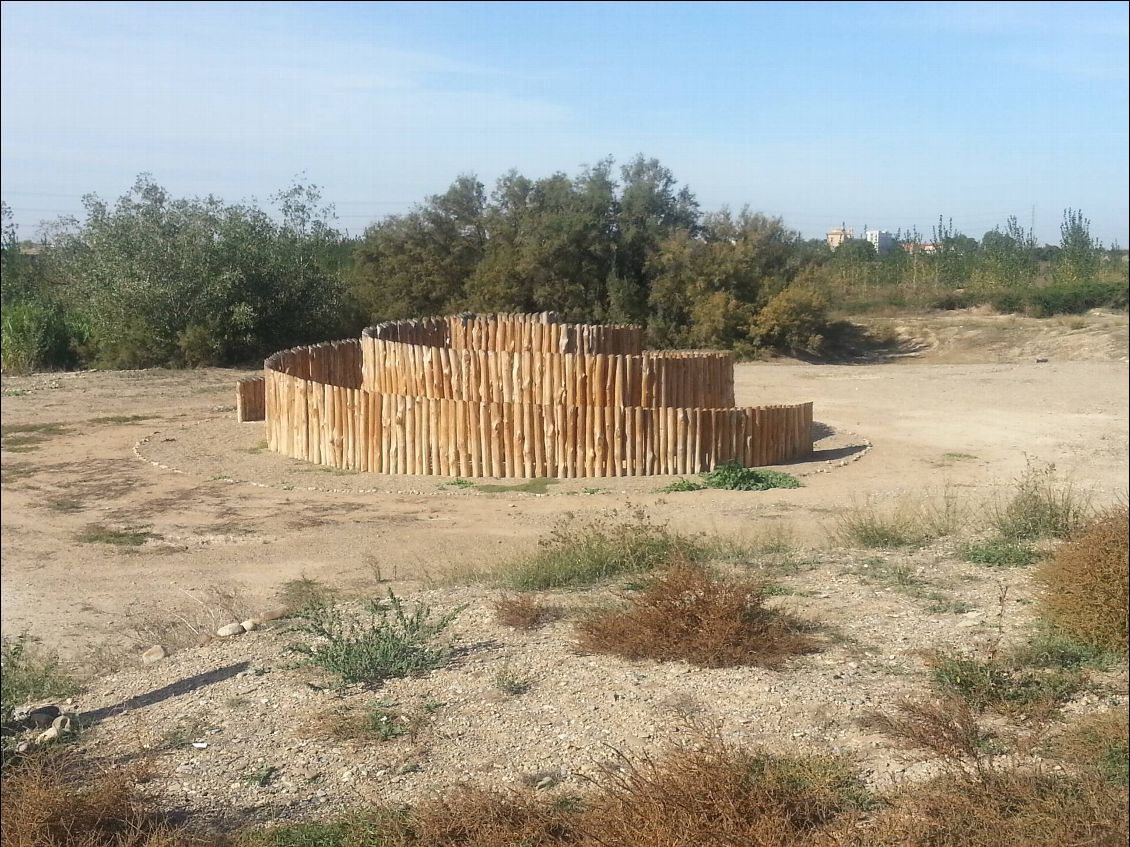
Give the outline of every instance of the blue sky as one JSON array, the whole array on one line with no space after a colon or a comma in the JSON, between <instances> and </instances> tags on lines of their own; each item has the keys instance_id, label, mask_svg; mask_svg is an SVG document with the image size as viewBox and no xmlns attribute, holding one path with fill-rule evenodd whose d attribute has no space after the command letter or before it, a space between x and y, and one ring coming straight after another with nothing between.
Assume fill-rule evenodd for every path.
<instances>
[{"instance_id":1,"label":"blue sky","mask_svg":"<svg viewBox=\"0 0 1130 847\"><path fill-rule=\"evenodd\" d=\"M813 237L840 223L894 229L916 225L926 236L941 213L975 238L1015 213L1026 226L1035 209L1036 237L1055 243L1064 207L1082 208L1102 241L1129 244L1128 4L949 4L937 3L798 4L80 4L2 3L0 156L3 194L27 238L41 219L79 211L86 191L117 198L145 170L176 195L215 194L231 201L267 197L303 172L336 207L340 226L353 231L445 189L458 174L474 172L489 186L511 166L532 177L576 169L610 155L622 162L639 151L657 158L696 193L704 209L750 204Z\"/></svg>"}]
</instances>

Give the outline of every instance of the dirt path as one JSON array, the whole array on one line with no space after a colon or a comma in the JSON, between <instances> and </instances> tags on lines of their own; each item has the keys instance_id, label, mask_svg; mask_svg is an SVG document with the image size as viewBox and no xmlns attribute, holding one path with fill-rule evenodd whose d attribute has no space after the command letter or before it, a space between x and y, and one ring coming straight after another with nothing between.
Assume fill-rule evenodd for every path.
<instances>
[{"instance_id":1,"label":"dirt path","mask_svg":"<svg viewBox=\"0 0 1130 847\"><path fill-rule=\"evenodd\" d=\"M304 575L342 588L371 583L374 572L396 580L424 578L528 548L564 514L636 505L682 529L751 534L782 524L807 543L820 543L837 511L870 496L894 498L953 485L977 499L1023 472L1027 461L1054 463L1109 501L1126 492L1128 476L1126 318L1100 317L1108 329L1071 349L1089 360L1036 363L1026 354L991 364L933 364L931 357L876 365L815 366L791 363L747 364L737 367L737 399L740 405L814 400L820 437L816 459L787 469L804 477L804 487L789 491L658 493L666 479L565 481L548 487L546 497L517 492L487 494L453 487L436 478L387 478L327 471L263 452L261 426L234 424L231 408L235 371L89 373L3 378L3 632L30 631L70 655L81 655L97 641L124 637L129 612L156 605L184 605L216 586L230 586L253 606L269 604L281 583ZM138 546L112 545L106 531L151 533Z\"/></svg>"}]
</instances>

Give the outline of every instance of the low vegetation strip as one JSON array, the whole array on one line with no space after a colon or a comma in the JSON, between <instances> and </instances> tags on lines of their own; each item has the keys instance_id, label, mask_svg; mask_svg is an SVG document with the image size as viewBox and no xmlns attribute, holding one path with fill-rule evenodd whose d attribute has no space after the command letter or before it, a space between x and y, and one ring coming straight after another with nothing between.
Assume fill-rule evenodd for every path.
<instances>
[{"instance_id":1,"label":"low vegetation strip","mask_svg":"<svg viewBox=\"0 0 1130 847\"><path fill-rule=\"evenodd\" d=\"M533 554L507 562L492 574L496 581L507 587L519 590L540 590L587 587L618 576L648 573L679 561L704 561L711 551L701 539L677 533L665 526L653 523L644 513L637 511L629 514L615 513L585 521L567 517L555 526Z\"/></svg>"}]
</instances>

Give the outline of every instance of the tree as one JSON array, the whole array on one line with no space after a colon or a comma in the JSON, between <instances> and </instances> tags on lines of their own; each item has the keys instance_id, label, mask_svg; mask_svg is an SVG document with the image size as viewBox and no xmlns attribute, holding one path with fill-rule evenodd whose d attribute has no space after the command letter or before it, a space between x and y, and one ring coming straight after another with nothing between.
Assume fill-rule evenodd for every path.
<instances>
[{"instance_id":1,"label":"tree","mask_svg":"<svg viewBox=\"0 0 1130 847\"><path fill-rule=\"evenodd\" d=\"M458 307L465 301L468 281L483 257L487 239L485 220L486 200L484 186L473 175L462 175L456 179L445 193L428 198L425 203L403 216L393 216L369 228L355 252L353 269L350 275L351 290L371 321L436 314Z\"/></svg>"},{"instance_id":2,"label":"tree","mask_svg":"<svg viewBox=\"0 0 1130 847\"><path fill-rule=\"evenodd\" d=\"M512 172L499 180L487 218L490 235L483 259L468 283L469 305L480 310L514 309L555 311L572 320L588 320L604 318L608 310L607 281L612 270L615 246L613 238L615 200L615 185L609 175L610 162L603 162L592 168L585 168L573 181L561 173L533 182Z\"/></svg>"},{"instance_id":3,"label":"tree","mask_svg":"<svg viewBox=\"0 0 1130 847\"><path fill-rule=\"evenodd\" d=\"M698 230L699 207L696 199L687 187L676 189L675 176L655 159L647 159L641 153L621 169L622 186L616 218L616 250L613 279L609 283L610 311L617 319L638 320L645 318L652 277L648 268L662 241L677 231L684 230L693 234Z\"/></svg>"},{"instance_id":4,"label":"tree","mask_svg":"<svg viewBox=\"0 0 1130 847\"><path fill-rule=\"evenodd\" d=\"M970 279L978 244L975 240L957 231L953 225L952 218L946 223L939 214L938 224L933 231L935 250L933 257L935 285L958 287L966 285Z\"/></svg>"},{"instance_id":5,"label":"tree","mask_svg":"<svg viewBox=\"0 0 1130 847\"><path fill-rule=\"evenodd\" d=\"M998 226L984 235L979 246L977 276L982 283L992 286L1025 286L1034 283L1038 268L1035 239L1031 230L1025 231L1014 216L1009 216L1003 233Z\"/></svg>"},{"instance_id":6,"label":"tree","mask_svg":"<svg viewBox=\"0 0 1130 847\"><path fill-rule=\"evenodd\" d=\"M1089 283L1095 280L1101 260L1102 245L1090 236L1090 220L1084 217L1081 211L1069 208L1064 211L1064 217L1061 227L1060 251L1055 263L1055 275L1057 280L1070 284Z\"/></svg>"},{"instance_id":7,"label":"tree","mask_svg":"<svg viewBox=\"0 0 1130 847\"><path fill-rule=\"evenodd\" d=\"M315 186L297 184L273 198L280 207L282 222L251 204L227 205L216 197L176 199L144 173L112 207L93 194L84 197L85 221L73 231L64 228L49 246L53 273L65 286L62 302L86 326L88 355L105 367L139 367L169 364L216 364L246 361L278 349L322 338L339 330L345 309L332 260L340 237L329 221L332 210L318 208L319 194Z\"/></svg>"}]
</instances>

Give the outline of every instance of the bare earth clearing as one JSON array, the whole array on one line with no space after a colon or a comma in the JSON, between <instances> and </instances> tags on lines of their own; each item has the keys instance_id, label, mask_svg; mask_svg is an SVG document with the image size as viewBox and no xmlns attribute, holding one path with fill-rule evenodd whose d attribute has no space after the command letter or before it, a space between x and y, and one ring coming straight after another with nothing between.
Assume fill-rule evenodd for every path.
<instances>
[{"instance_id":1,"label":"bare earth clearing","mask_svg":"<svg viewBox=\"0 0 1130 847\"><path fill-rule=\"evenodd\" d=\"M90 657L100 645L127 649L124 670L95 680L74 707L98 720L81 741L98 753L155 752L158 765L154 789L185 809L258 817L312 814L366 800L410 800L458 781L576 786L611 750L658 750L687 732L683 718L720 723L727 735L779 749L832 749L856 754L878 786L921 773L908 757L855 722L863 712L925 688L922 652L936 646L979 647L995 630L1001 585L1010 586L1004 614L1005 640L1022 637L1033 590L1027 569L991 570L959 561L949 540L912 553L882 554L826 549L837 512L873 497L890 503L952 489L973 509L1036 463L1053 463L1105 503L1126 495L1128 481L1127 316L1105 314L1041 321L966 313L898 322L899 334L922 341L914 354L871 365L746 364L736 368L738 404L814 401L819 440L814 460L785 468L803 479L796 491L658 493L671 478L572 480L549 485L545 495L455 487L435 478L385 477L324 470L263 451L261 426L233 422L233 370L44 374L3 380L3 632L29 632L70 658ZM709 670L577 655L568 619L528 635L495 624L489 605L501 592L483 585L443 587L442 576L528 550L567 513L597 513L630 505L678 530L760 538L790 535L801 548L748 561L783 588L773 603L834 628L823 651L776 669ZM387 684L379 693L325 687L317 673L295 668L285 621L231 640L184 648L154 667L138 668L137 654L154 642L133 632L155 618L227 623L235 613L275 607L280 586L303 576L350 595L380 596L386 588L444 609L466 604L453 629L462 651L453 665L424 677ZM318 737L328 711L373 702L375 696L418 718L414 732L389 741L354 743ZM1124 678L1106 695L1082 694L1067 707L1070 714L1126 702ZM147 533L135 547L79 540L92 530ZM915 590L868 576L895 562L911 571ZM616 595L610 591L555 596L567 608L583 608ZM500 673L529 683L528 693L505 695L495 684Z\"/></svg>"}]
</instances>

